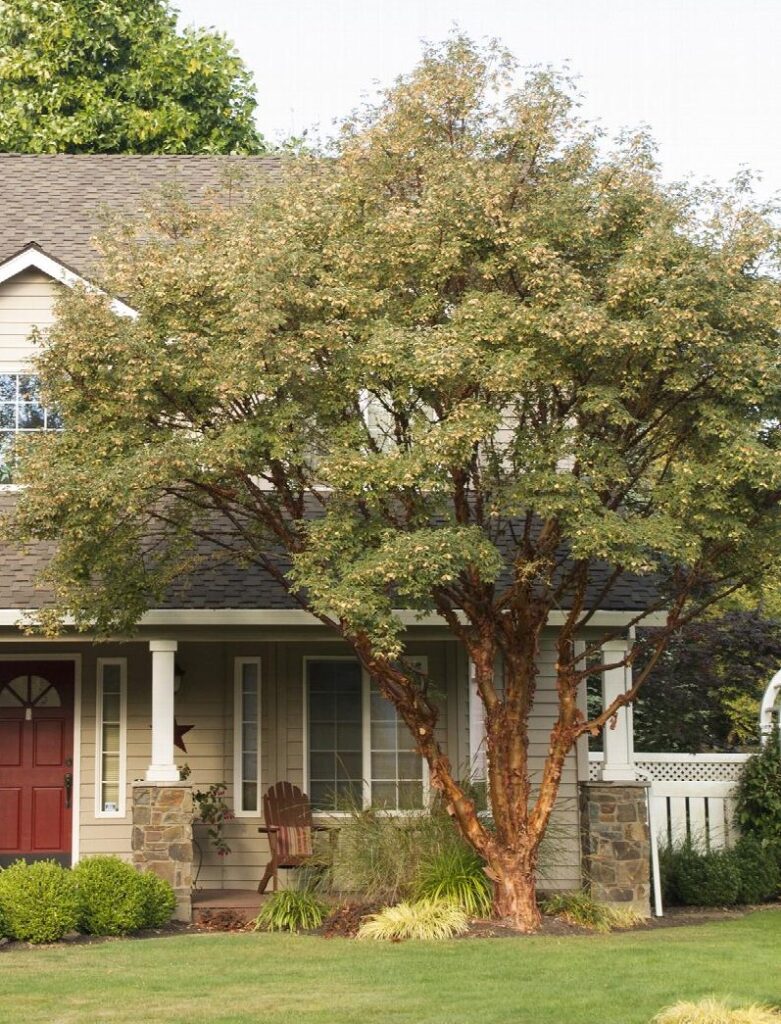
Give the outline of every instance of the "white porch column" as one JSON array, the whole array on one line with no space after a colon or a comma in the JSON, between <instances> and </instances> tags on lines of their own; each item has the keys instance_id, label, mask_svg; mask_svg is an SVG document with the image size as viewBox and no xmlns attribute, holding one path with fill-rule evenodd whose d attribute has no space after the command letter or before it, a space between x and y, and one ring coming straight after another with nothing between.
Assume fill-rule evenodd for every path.
<instances>
[{"instance_id":1,"label":"white porch column","mask_svg":"<svg viewBox=\"0 0 781 1024\"><path fill-rule=\"evenodd\" d=\"M634 763L634 752L632 710L631 706L620 708L615 717L615 723L609 723L603 731L603 759L601 773L601 781L633 781L637 778ZM603 671L602 681L603 707L608 707L614 699L631 688L631 667L622 666ZM613 640L603 645L602 652L605 664L615 662L626 656L629 646L627 640Z\"/></svg>"},{"instance_id":2,"label":"white porch column","mask_svg":"<svg viewBox=\"0 0 781 1024\"><path fill-rule=\"evenodd\" d=\"M148 642L152 658L152 758L146 773L146 781L151 782L179 782L179 771L174 760L174 684L176 641L160 640Z\"/></svg>"}]
</instances>

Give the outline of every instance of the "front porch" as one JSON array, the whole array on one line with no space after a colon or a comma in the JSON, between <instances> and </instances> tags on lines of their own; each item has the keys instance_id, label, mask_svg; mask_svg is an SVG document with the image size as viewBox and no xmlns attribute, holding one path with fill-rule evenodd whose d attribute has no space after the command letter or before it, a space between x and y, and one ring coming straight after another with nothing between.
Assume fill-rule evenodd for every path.
<instances>
[{"instance_id":1,"label":"front porch","mask_svg":"<svg viewBox=\"0 0 781 1024\"><path fill-rule=\"evenodd\" d=\"M60 814L72 826L61 854L66 863L94 854L114 854L158 870L178 888L185 916L192 883L196 884L194 904L204 906L214 892L215 909L258 911L257 885L269 856L266 837L260 834L263 792L278 781L289 781L309 794L318 820L324 821L343 810L346 802L404 810L426 804L426 773L405 726L398 723L392 707L376 693L346 646L318 627L280 624L199 626L187 622L163 635L148 628L133 640L91 644L72 636L44 642L24 638L8 628L0 644L0 662L9 678L35 664L35 674L46 676L49 666L68 664L72 685L70 754L56 770ZM481 771L482 717L463 651L443 628L409 627L407 651L429 674L441 706L438 739L463 777ZM586 746L571 755L565 767L557 816L556 860L544 881L547 889L578 888L582 879L578 785L589 780ZM538 699L530 726L532 768L543 763L555 710L555 630L549 630L540 653ZM225 799L233 814L223 830L230 853L222 857L209 841L206 826L193 821L189 794L225 782ZM621 715L616 729L608 731L605 781L620 782L630 768L631 716ZM137 800L139 793L167 795L155 820ZM621 673L606 672L607 690L626 684ZM39 711L31 707L25 728L35 729ZM9 851L10 857L38 854L32 847ZM201 862L193 858L192 838L200 847Z\"/></svg>"}]
</instances>

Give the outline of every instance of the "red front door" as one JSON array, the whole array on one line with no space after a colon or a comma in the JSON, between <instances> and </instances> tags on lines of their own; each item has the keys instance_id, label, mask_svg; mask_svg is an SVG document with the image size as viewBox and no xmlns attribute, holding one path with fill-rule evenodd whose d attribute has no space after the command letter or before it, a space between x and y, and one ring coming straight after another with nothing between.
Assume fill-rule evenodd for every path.
<instances>
[{"instance_id":1,"label":"red front door","mask_svg":"<svg viewBox=\"0 0 781 1024\"><path fill-rule=\"evenodd\" d=\"M18 858L35 859L50 857L69 865L71 855L73 772L74 672L71 662L0 661L0 867Z\"/></svg>"}]
</instances>

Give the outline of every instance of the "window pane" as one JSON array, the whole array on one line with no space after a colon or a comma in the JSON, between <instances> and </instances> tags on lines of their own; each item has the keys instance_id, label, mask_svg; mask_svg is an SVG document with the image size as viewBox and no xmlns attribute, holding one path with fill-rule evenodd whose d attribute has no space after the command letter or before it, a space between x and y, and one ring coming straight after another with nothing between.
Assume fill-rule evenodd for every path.
<instances>
[{"instance_id":1,"label":"window pane","mask_svg":"<svg viewBox=\"0 0 781 1024\"><path fill-rule=\"evenodd\" d=\"M258 676L258 666L257 662L244 662L242 665L242 685L245 690L249 691L257 688Z\"/></svg>"},{"instance_id":2,"label":"window pane","mask_svg":"<svg viewBox=\"0 0 781 1024\"><path fill-rule=\"evenodd\" d=\"M362 719L362 695L357 696L351 692L341 694L337 694L335 698L336 709L335 713L339 722L353 722L360 723Z\"/></svg>"},{"instance_id":3,"label":"window pane","mask_svg":"<svg viewBox=\"0 0 781 1024\"><path fill-rule=\"evenodd\" d=\"M13 374L0 374L0 400L15 402L17 397L17 375Z\"/></svg>"},{"instance_id":4,"label":"window pane","mask_svg":"<svg viewBox=\"0 0 781 1024\"><path fill-rule=\"evenodd\" d=\"M37 401L40 394L39 380L37 376L26 374L18 375L19 401Z\"/></svg>"},{"instance_id":5,"label":"window pane","mask_svg":"<svg viewBox=\"0 0 781 1024\"><path fill-rule=\"evenodd\" d=\"M314 751L326 750L333 751L337 748L335 740L336 732L334 724L321 724L313 724L310 728L310 749Z\"/></svg>"},{"instance_id":6,"label":"window pane","mask_svg":"<svg viewBox=\"0 0 781 1024\"><path fill-rule=\"evenodd\" d=\"M338 722L336 732L337 740L337 749L341 751L361 751L362 745L362 729L361 724L345 723Z\"/></svg>"},{"instance_id":7,"label":"window pane","mask_svg":"<svg viewBox=\"0 0 781 1024\"><path fill-rule=\"evenodd\" d=\"M401 810L408 810L419 809L423 807L423 791L422 782L400 782L398 786L398 808Z\"/></svg>"},{"instance_id":8,"label":"window pane","mask_svg":"<svg viewBox=\"0 0 781 1024\"><path fill-rule=\"evenodd\" d=\"M242 785L242 807L244 811L258 811L257 790L257 783L245 782Z\"/></svg>"},{"instance_id":9,"label":"window pane","mask_svg":"<svg viewBox=\"0 0 781 1024\"><path fill-rule=\"evenodd\" d=\"M61 416L57 410L53 409L48 409L46 412L46 426L48 430L61 430L63 425Z\"/></svg>"},{"instance_id":10,"label":"window pane","mask_svg":"<svg viewBox=\"0 0 781 1024\"><path fill-rule=\"evenodd\" d=\"M422 778L422 760L419 754L415 753L399 753L398 758L398 775L399 779L414 780Z\"/></svg>"},{"instance_id":11,"label":"window pane","mask_svg":"<svg viewBox=\"0 0 781 1024\"><path fill-rule=\"evenodd\" d=\"M318 781L312 780L310 783L310 801L313 808L320 809L336 809L336 796L334 783L330 781Z\"/></svg>"},{"instance_id":12,"label":"window pane","mask_svg":"<svg viewBox=\"0 0 781 1024\"><path fill-rule=\"evenodd\" d=\"M360 781L362 773L362 753L350 754L340 753L335 760L336 766L336 777L340 780L347 780Z\"/></svg>"},{"instance_id":13,"label":"window pane","mask_svg":"<svg viewBox=\"0 0 781 1024\"><path fill-rule=\"evenodd\" d=\"M376 750L395 751L397 744L398 729L396 723L372 723L371 731L372 743L372 748Z\"/></svg>"},{"instance_id":14,"label":"window pane","mask_svg":"<svg viewBox=\"0 0 781 1024\"><path fill-rule=\"evenodd\" d=\"M335 779L335 757L332 752L322 753L313 751L310 755L310 774L312 779L322 780L322 779Z\"/></svg>"},{"instance_id":15,"label":"window pane","mask_svg":"<svg viewBox=\"0 0 781 1024\"><path fill-rule=\"evenodd\" d=\"M395 721L396 715L395 707L380 694L374 690L371 694L371 717L373 721Z\"/></svg>"},{"instance_id":16,"label":"window pane","mask_svg":"<svg viewBox=\"0 0 781 1024\"><path fill-rule=\"evenodd\" d=\"M103 699L103 717L105 722L119 722L120 718L120 697L119 693L111 693L104 690Z\"/></svg>"},{"instance_id":17,"label":"window pane","mask_svg":"<svg viewBox=\"0 0 781 1024\"><path fill-rule=\"evenodd\" d=\"M14 429L16 425L16 405L8 403L0 403L0 429Z\"/></svg>"},{"instance_id":18,"label":"window pane","mask_svg":"<svg viewBox=\"0 0 781 1024\"><path fill-rule=\"evenodd\" d=\"M242 724L242 745L244 752L255 752L258 748L258 730L256 721L249 721Z\"/></svg>"},{"instance_id":19,"label":"window pane","mask_svg":"<svg viewBox=\"0 0 781 1024\"><path fill-rule=\"evenodd\" d=\"M20 430L42 430L44 427L44 412L43 407L35 403L20 403L18 417L18 426Z\"/></svg>"},{"instance_id":20,"label":"window pane","mask_svg":"<svg viewBox=\"0 0 781 1024\"><path fill-rule=\"evenodd\" d=\"M396 790L396 784L384 782L383 783L373 782L372 787L372 805L376 807L395 809L397 801Z\"/></svg>"},{"instance_id":21,"label":"window pane","mask_svg":"<svg viewBox=\"0 0 781 1024\"><path fill-rule=\"evenodd\" d=\"M102 762L103 776L104 783L117 783L119 779L119 754L103 754Z\"/></svg>"},{"instance_id":22,"label":"window pane","mask_svg":"<svg viewBox=\"0 0 781 1024\"><path fill-rule=\"evenodd\" d=\"M372 767L372 779L387 780L396 780L396 757L395 753L372 753L371 763Z\"/></svg>"},{"instance_id":23,"label":"window pane","mask_svg":"<svg viewBox=\"0 0 781 1024\"><path fill-rule=\"evenodd\" d=\"M252 720L256 722L258 714L258 695L254 688L250 691L245 690L242 695L243 707L243 719L246 721Z\"/></svg>"},{"instance_id":24,"label":"window pane","mask_svg":"<svg viewBox=\"0 0 781 1024\"><path fill-rule=\"evenodd\" d=\"M334 695L330 693L313 692L310 697L310 720L313 722L334 722L336 715L336 703Z\"/></svg>"},{"instance_id":25,"label":"window pane","mask_svg":"<svg viewBox=\"0 0 781 1024\"><path fill-rule=\"evenodd\" d=\"M118 752L119 748L119 740L120 728L119 724L110 724L104 723L103 728L103 748L104 752L113 754Z\"/></svg>"}]
</instances>

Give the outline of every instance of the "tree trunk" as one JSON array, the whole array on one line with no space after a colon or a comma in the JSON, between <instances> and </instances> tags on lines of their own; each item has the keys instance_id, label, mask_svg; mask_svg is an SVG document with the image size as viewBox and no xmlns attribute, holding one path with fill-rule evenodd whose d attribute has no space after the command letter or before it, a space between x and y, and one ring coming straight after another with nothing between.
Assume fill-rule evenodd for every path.
<instances>
[{"instance_id":1,"label":"tree trunk","mask_svg":"<svg viewBox=\"0 0 781 1024\"><path fill-rule=\"evenodd\" d=\"M528 866L528 859L522 856L502 852L495 858L491 858L489 869L494 881L494 909L497 916L510 920L519 931L530 933L538 930L542 920L536 897L536 879L534 870Z\"/></svg>"}]
</instances>

